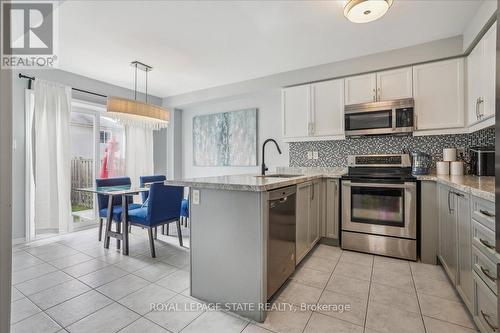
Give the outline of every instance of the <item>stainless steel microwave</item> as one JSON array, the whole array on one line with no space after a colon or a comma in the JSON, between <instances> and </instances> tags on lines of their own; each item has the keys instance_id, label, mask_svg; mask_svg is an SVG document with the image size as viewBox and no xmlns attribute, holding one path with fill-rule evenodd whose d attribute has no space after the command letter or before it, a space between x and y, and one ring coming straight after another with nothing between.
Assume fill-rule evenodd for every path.
<instances>
[{"instance_id":1,"label":"stainless steel microwave","mask_svg":"<svg viewBox=\"0 0 500 333\"><path fill-rule=\"evenodd\" d=\"M345 106L345 136L351 136L380 135L395 134L412 134L414 127L414 101L411 97L410 99L403 99L388 101L372 102Z\"/></svg>"}]
</instances>

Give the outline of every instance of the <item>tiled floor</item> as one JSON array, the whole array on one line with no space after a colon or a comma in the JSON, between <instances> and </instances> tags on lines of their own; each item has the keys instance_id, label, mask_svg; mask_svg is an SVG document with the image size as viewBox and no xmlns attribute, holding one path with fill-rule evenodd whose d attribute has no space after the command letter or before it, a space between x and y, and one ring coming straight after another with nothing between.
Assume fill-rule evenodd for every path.
<instances>
[{"instance_id":1,"label":"tiled floor","mask_svg":"<svg viewBox=\"0 0 500 333\"><path fill-rule=\"evenodd\" d=\"M254 323L232 314L219 311L207 311L197 308L201 303L189 296L189 250L178 246L176 237L159 236L156 259L150 258L146 232L135 228L131 236L130 256L123 256L116 250L113 241L109 250L105 250L97 239L97 231L92 229L13 248L12 332L165 332L242 332L246 333L295 332L363 332L367 333L402 332L474 332L475 327L463 305L440 267L344 251L338 248L320 245L303 261L291 279L275 298L275 304L285 303L290 305L283 311L271 311L264 323ZM165 311L151 311L150 303L162 303L171 306ZM303 304L326 305L330 307L302 308ZM185 243L190 244L186 230ZM339 311L344 306L345 311Z\"/></svg>"}]
</instances>

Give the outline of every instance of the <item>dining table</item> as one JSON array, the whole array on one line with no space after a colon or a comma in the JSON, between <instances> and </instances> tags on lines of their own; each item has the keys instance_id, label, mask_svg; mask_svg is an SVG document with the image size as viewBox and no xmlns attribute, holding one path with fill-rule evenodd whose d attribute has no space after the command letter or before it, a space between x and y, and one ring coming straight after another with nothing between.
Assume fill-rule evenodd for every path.
<instances>
[{"instance_id":1,"label":"dining table","mask_svg":"<svg viewBox=\"0 0 500 333\"><path fill-rule=\"evenodd\" d=\"M97 187L77 188L76 190L78 191L100 195L108 196L108 203L106 223L105 229L104 248L109 249L110 242L110 238L114 238L117 239L117 248L120 249L120 240L124 243L121 248L124 255L129 255L128 222L128 197L149 191L149 184L146 184L145 187L139 187L131 185L107 186ZM112 224L113 198L117 196L121 196L122 208L122 217L121 215L122 228L117 228L117 231L112 231Z\"/></svg>"}]
</instances>

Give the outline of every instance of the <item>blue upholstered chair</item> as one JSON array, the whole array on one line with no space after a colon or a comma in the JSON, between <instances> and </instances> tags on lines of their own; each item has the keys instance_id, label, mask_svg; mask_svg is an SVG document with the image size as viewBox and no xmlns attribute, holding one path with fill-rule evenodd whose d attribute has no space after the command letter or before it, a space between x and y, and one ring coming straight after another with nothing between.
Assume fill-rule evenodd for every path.
<instances>
[{"instance_id":1,"label":"blue upholstered chair","mask_svg":"<svg viewBox=\"0 0 500 333\"><path fill-rule=\"evenodd\" d=\"M180 209L181 223L183 223L186 227L188 226L189 212L189 199L187 198L182 200Z\"/></svg>"},{"instance_id":2,"label":"blue upholstered chair","mask_svg":"<svg viewBox=\"0 0 500 333\"><path fill-rule=\"evenodd\" d=\"M148 183L160 182L164 182L166 180L166 176L162 175L156 175L152 176L140 176L139 182L140 180L140 186L143 187ZM149 195L149 192L142 192L141 195L143 204L146 201Z\"/></svg>"},{"instance_id":3,"label":"blue upholstered chair","mask_svg":"<svg viewBox=\"0 0 500 333\"><path fill-rule=\"evenodd\" d=\"M151 254L153 258L156 257L154 244L153 229L158 226L168 225L169 223L176 222L179 241L179 245L183 246L180 222L180 207L183 196L184 187L175 186L167 186L161 183L153 183L150 188L147 207L143 207L129 211L128 214L129 222L133 225L140 226L148 229L150 244Z\"/></svg>"},{"instance_id":4,"label":"blue upholstered chair","mask_svg":"<svg viewBox=\"0 0 500 333\"><path fill-rule=\"evenodd\" d=\"M102 239L103 219L107 218L108 212L108 200L109 200L107 195L98 195L97 198L99 213L99 234L98 238L100 242ZM123 186L131 186L131 181L129 177L118 177L116 178L108 178L96 179L96 187ZM112 206L113 204L112 213L112 221L117 222L116 228L119 233L120 231L120 224L122 216L122 200L121 196L114 196ZM129 209L133 209L140 208L141 205L132 203L133 198L129 196Z\"/></svg>"}]
</instances>

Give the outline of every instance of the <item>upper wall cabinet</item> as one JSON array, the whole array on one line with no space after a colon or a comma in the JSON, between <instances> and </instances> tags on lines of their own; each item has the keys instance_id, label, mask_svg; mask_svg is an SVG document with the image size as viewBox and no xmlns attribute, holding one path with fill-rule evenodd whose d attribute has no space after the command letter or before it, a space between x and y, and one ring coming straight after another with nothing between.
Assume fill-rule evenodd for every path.
<instances>
[{"instance_id":1,"label":"upper wall cabinet","mask_svg":"<svg viewBox=\"0 0 500 333\"><path fill-rule=\"evenodd\" d=\"M455 59L424 64L413 67L413 94L415 101L416 131L443 129L463 128L464 124L464 63L463 58Z\"/></svg>"},{"instance_id":2,"label":"upper wall cabinet","mask_svg":"<svg viewBox=\"0 0 500 333\"><path fill-rule=\"evenodd\" d=\"M468 125L473 125L481 122L491 117L495 114L495 85L496 63L496 29L497 25L495 22L475 47L467 58L467 117Z\"/></svg>"},{"instance_id":3,"label":"upper wall cabinet","mask_svg":"<svg viewBox=\"0 0 500 333\"><path fill-rule=\"evenodd\" d=\"M347 105L363 103L369 102L376 101L376 74L368 74L366 75L362 75L345 78L345 104Z\"/></svg>"},{"instance_id":4,"label":"upper wall cabinet","mask_svg":"<svg viewBox=\"0 0 500 333\"><path fill-rule=\"evenodd\" d=\"M338 79L287 88L282 89L283 136L285 140L294 141L322 139L333 139L343 137L344 129L344 79Z\"/></svg>"},{"instance_id":5,"label":"upper wall cabinet","mask_svg":"<svg viewBox=\"0 0 500 333\"><path fill-rule=\"evenodd\" d=\"M413 97L412 84L412 69L413 68L409 67L397 69L377 73L377 100L380 101L400 99L409 98Z\"/></svg>"},{"instance_id":6,"label":"upper wall cabinet","mask_svg":"<svg viewBox=\"0 0 500 333\"><path fill-rule=\"evenodd\" d=\"M296 138L305 137L309 134L308 129L309 116L311 104L310 101L311 94L310 93L310 85L304 85L282 89L282 114L283 136L289 138Z\"/></svg>"},{"instance_id":7,"label":"upper wall cabinet","mask_svg":"<svg viewBox=\"0 0 500 333\"><path fill-rule=\"evenodd\" d=\"M344 135L344 79L338 79L311 84L312 103L311 118L311 134L315 136L327 136Z\"/></svg>"},{"instance_id":8,"label":"upper wall cabinet","mask_svg":"<svg viewBox=\"0 0 500 333\"><path fill-rule=\"evenodd\" d=\"M379 72L371 74L349 77L345 79L345 104L349 105L377 101L381 101L408 98L413 97L412 86L412 67L407 67L398 69Z\"/></svg>"}]
</instances>

